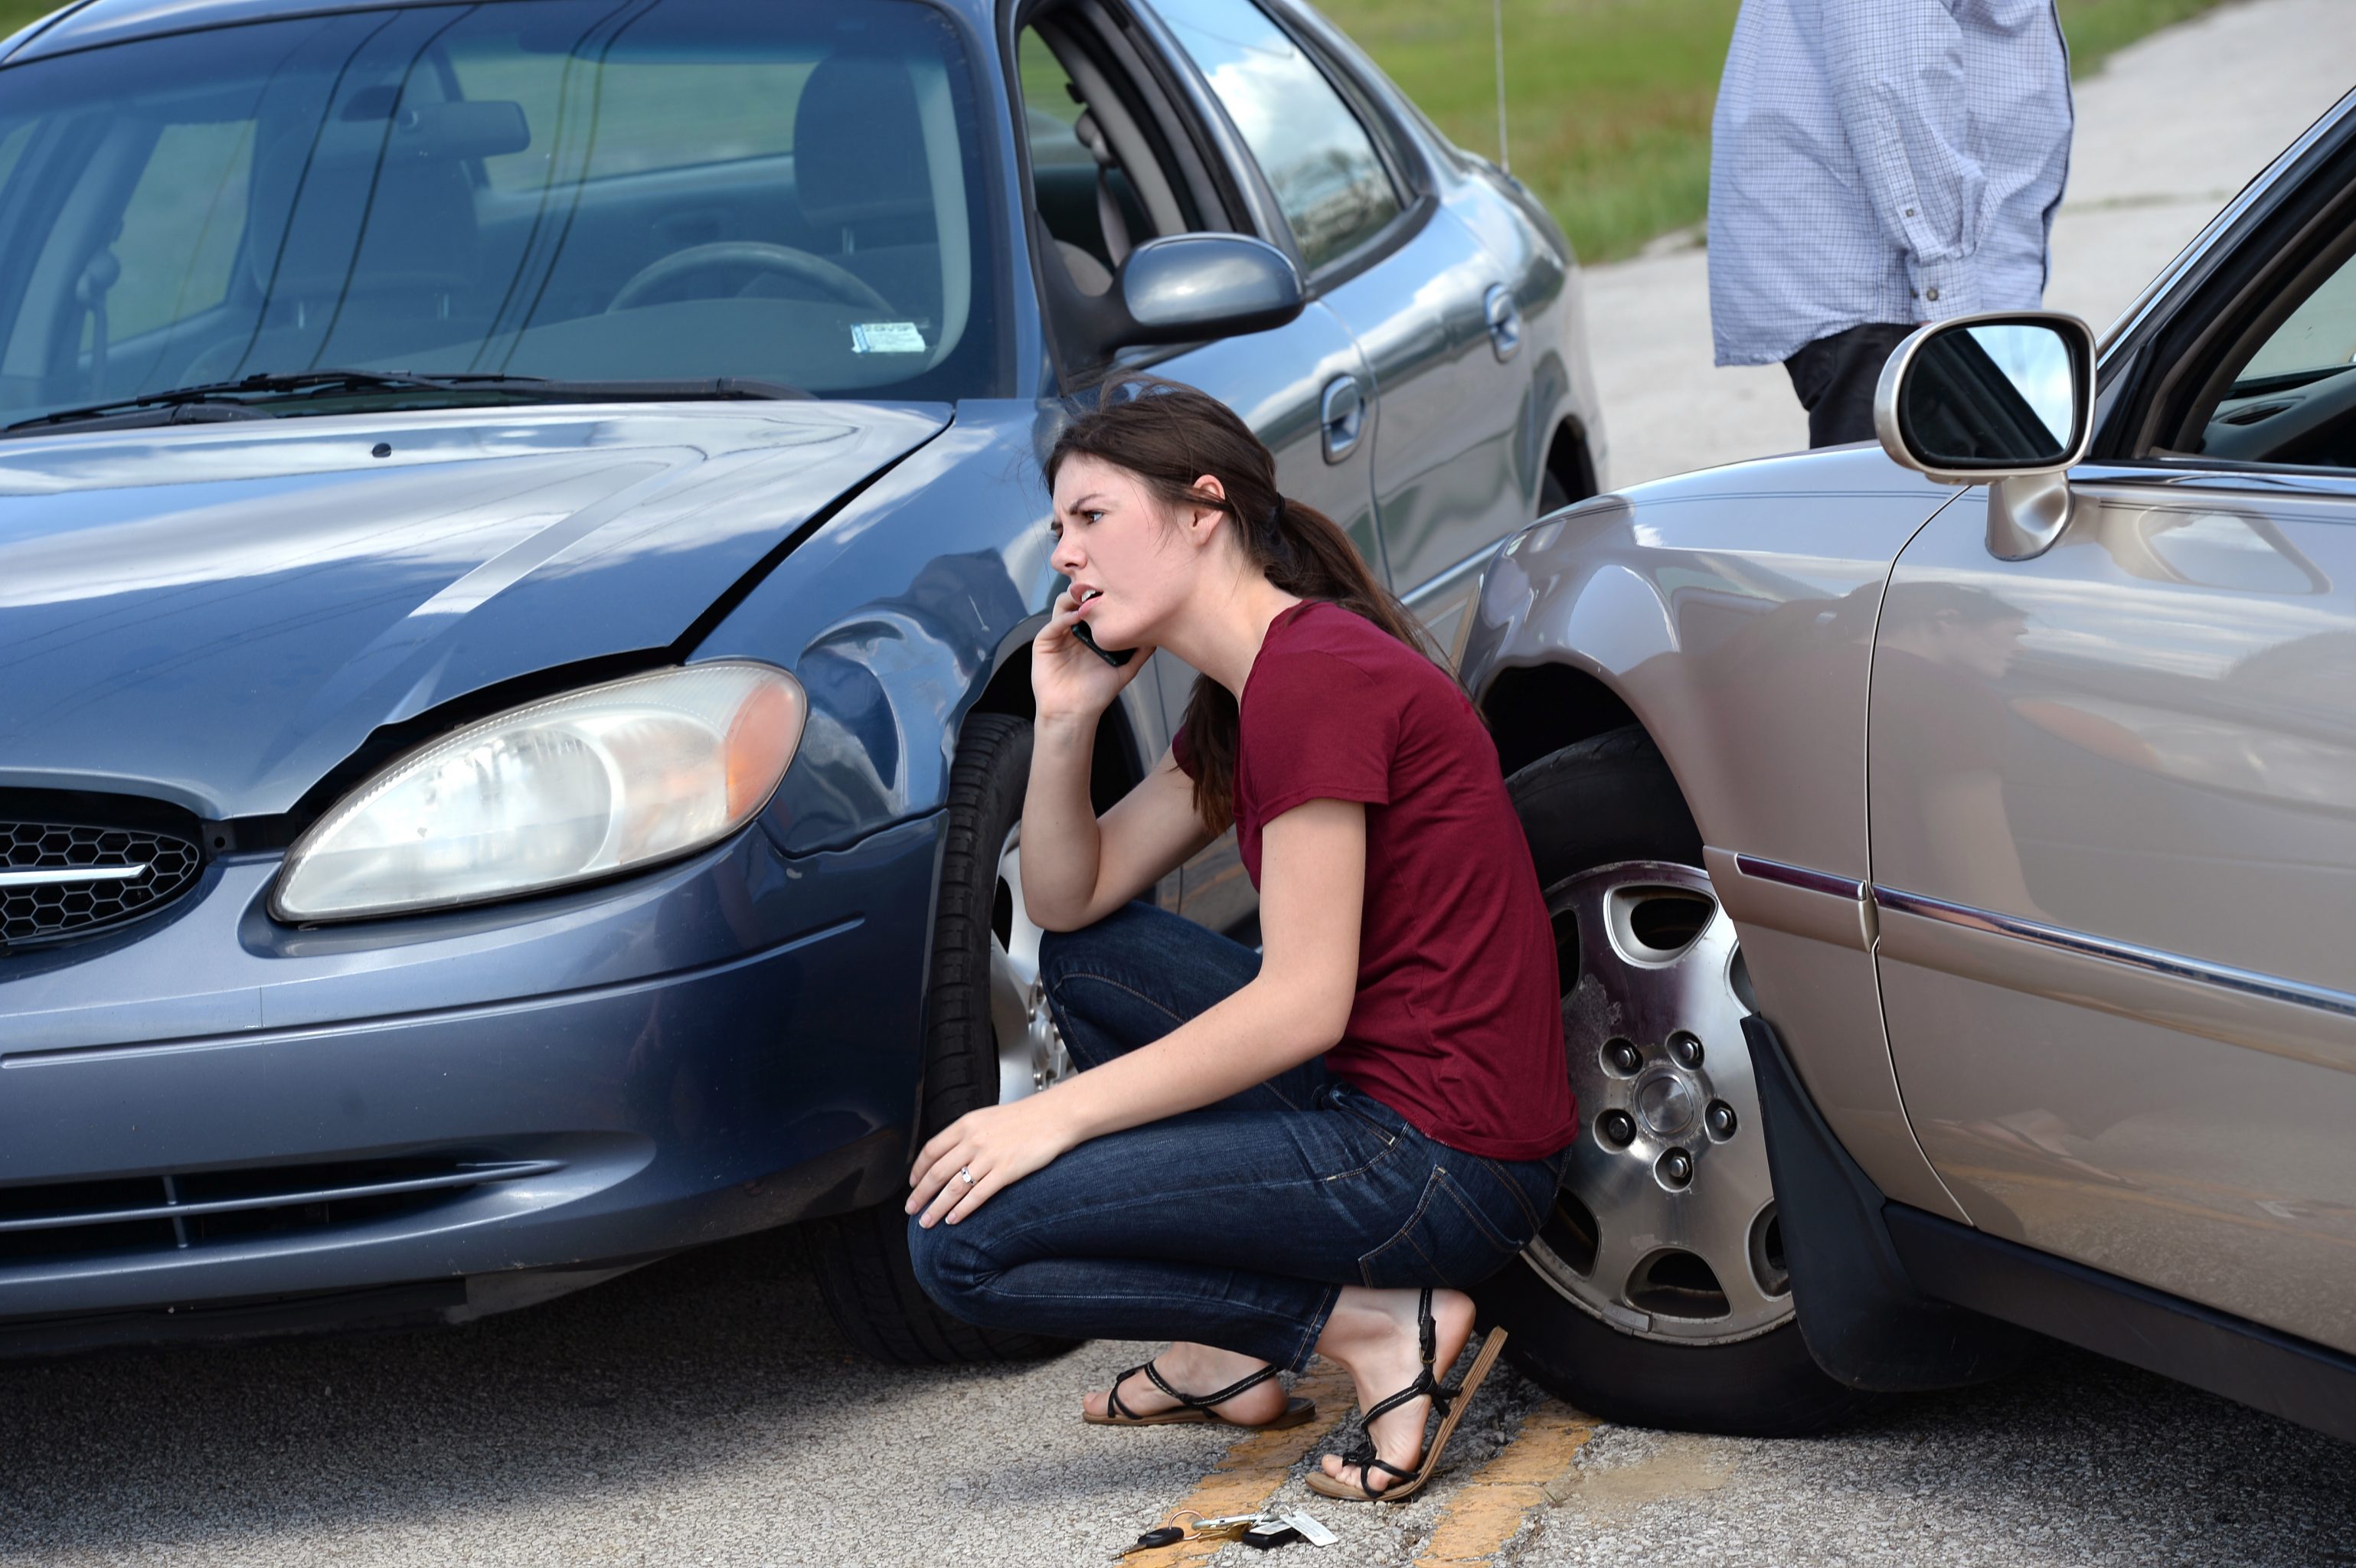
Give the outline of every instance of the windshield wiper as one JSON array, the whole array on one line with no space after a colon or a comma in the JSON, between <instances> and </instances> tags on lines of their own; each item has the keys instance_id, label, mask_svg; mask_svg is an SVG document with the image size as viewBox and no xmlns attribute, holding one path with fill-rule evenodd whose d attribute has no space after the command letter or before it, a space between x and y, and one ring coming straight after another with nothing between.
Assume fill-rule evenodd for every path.
<instances>
[{"instance_id":1,"label":"windshield wiper","mask_svg":"<svg viewBox=\"0 0 2356 1568\"><path fill-rule=\"evenodd\" d=\"M198 384L60 411L0 426L1 434L198 404L219 404L228 407L253 407L245 400L260 395L344 389L440 389L434 379L404 373L337 369L319 369L298 372L258 373L237 379ZM215 418L237 418L236 414L219 414Z\"/></svg>"},{"instance_id":2,"label":"windshield wiper","mask_svg":"<svg viewBox=\"0 0 2356 1568\"><path fill-rule=\"evenodd\" d=\"M27 433L70 425L128 426L277 416L290 403L301 404L347 392L487 393L509 402L804 400L813 394L784 383L747 379L572 380L501 373L425 374L399 371L319 369L297 372L261 373L232 380L199 384L60 411L0 426L0 435Z\"/></svg>"}]
</instances>

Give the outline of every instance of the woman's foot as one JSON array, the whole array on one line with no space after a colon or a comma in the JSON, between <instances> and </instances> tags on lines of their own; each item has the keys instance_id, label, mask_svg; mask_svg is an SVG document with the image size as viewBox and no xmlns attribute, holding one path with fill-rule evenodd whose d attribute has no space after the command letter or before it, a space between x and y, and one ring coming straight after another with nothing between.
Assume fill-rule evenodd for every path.
<instances>
[{"instance_id":1,"label":"woman's foot","mask_svg":"<svg viewBox=\"0 0 2356 1568\"><path fill-rule=\"evenodd\" d=\"M1317 1345L1318 1352L1340 1365L1353 1377L1360 1410L1367 1409L1414 1382L1423 1365L1418 1316L1419 1290L1344 1288ZM1366 1431L1380 1460L1410 1472L1419 1465L1431 1400L1415 1399L1376 1419ZM1435 1378L1443 1377L1471 1339L1476 1312L1472 1298L1459 1291L1441 1289L1432 1292L1432 1313L1436 1327ZM1325 1475L1381 1493L1398 1481L1379 1467L1358 1467L1330 1453L1322 1461Z\"/></svg>"},{"instance_id":2,"label":"woman's foot","mask_svg":"<svg viewBox=\"0 0 2356 1568\"><path fill-rule=\"evenodd\" d=\"M1173 1388L1195 1396L1223 1389L1269 1364L1265 1360L1199 1344L1183 1342L1173 1344L1153 1361L1162 1379ZM1217 1415L1235 1424L1257 1426L1274 1421L1286 1413L1290 1399L1281 1381L1272 1377L1214 1408ZM1119 1385L1120 1405L1131 1418L1160 1414L1181 1407L1141 1372ZM1099 1421L1108 1413L1107 1392L1098 1391L1084 1395L1084 1411Z\"/></svg>"}]
</instances>

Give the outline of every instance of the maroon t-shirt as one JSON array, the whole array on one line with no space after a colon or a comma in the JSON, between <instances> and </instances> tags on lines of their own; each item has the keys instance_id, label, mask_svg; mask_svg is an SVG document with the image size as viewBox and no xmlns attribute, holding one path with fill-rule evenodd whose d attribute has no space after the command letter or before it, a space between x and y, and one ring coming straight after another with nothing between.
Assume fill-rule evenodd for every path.
<instances>
[{"instance_id":1,"label":"maroon t-shirt","mask_svg":"<svg viewBox=\"0 0 2356 1568\"><path fill-rule=\"evenodd\" d=\"M1264 826L1297 805L1322 797L1365 804L1367 864L1356 997L1344 1038L1324 1058L1330 1070L1396 1110L1437 1142L1468 1152L1510 1161L1547 1157L1573 1140L1577 1122L1566 1069L1553 937L1528 847L1506 794L1494 745L1468 698L1438 666L1359 615L1329 603L1304 602L1273 621L1243 690L1234 805L1242 863L1258 887ZM1176 763L1193 776L1191 752L1183 727L1173 744Z\"/></svg>"}]
</instances>

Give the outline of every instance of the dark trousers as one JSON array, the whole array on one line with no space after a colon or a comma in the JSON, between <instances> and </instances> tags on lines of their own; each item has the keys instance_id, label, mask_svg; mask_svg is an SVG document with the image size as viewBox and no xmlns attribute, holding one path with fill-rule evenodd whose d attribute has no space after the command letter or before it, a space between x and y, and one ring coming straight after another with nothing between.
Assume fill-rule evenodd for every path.
<instances>
[{"instance_id":1,"label":"dark trousers","mask_svg":"<svg viewBox=\"0 0 2356 1568\"><path fill-rule=\"evenodd\" d=\"M1871 409L1879 374L1894 348L1916 329L1911 325L1871 323L1857 326L1806 344L1784 362L1801 403L1809 414L1810 447L1822 447L1876 439Z\"/></svg>"},{"instance_id":2,"label":"dark trousers","mask_svg":"<svg viewBox=\"0 0 2356 1568\"><path fill-rule=\"evenodd\" d=\"M1194 1340L1303 1371L1342 1285L1467 1287L1514 1260L1549 1212L1566 1151L1545 1160L1509 1163L1467 1154L1433 1142L1387 1105L1331 1075L1314 1060L1210 1107L1088 1141L1006 1189L958 1223L909 1228L916 1278L943 1308L971 1323L1071 1338ZM1042 981L1074 1061L1088 1069L1159 1038L1251 980L1260 962L1253 951L1162 910L1139 902L1081 932L1048 934L1042 947Z\"/></svg>"}]
</instances>

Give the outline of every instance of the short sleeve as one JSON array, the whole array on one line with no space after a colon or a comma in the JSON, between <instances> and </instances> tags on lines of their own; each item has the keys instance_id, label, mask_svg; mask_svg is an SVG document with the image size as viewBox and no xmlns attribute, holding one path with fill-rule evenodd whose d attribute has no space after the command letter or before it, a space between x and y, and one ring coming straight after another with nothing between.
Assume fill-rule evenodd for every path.
<instances>
[{"instance_id":1,"label":"short sleeve","mask_svg":"<svg viewBox=\"0 0 2356 1568\"><path fill-rule=\"evenodd\" d=\"M1310 799L1327 799L1386 805L1390 801L1392 763L1399 741L1404 696L1349 660L1323 651L1304 650L1285 656L1263 675L1256 668L1241 719L1240 751L1255 819L1264 824Z\"/></svg>"},{"instance_id":2,"label":"short sleeve","mask_svg":"<svg viewBox=\"0 0 2356 1568\"><path fill-rule=\"evenodd\" d=\"M1172 737L1171 747L1173 762L1179 770L1191 779L1198 777L1191 740L1183 721Z\"/></svg>"}]
</instances>

